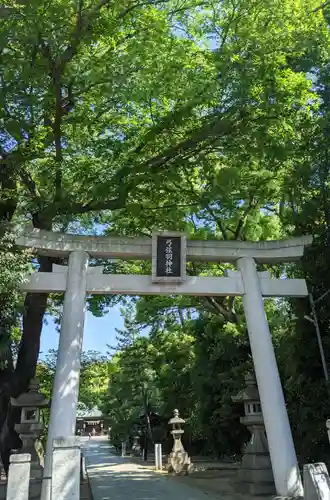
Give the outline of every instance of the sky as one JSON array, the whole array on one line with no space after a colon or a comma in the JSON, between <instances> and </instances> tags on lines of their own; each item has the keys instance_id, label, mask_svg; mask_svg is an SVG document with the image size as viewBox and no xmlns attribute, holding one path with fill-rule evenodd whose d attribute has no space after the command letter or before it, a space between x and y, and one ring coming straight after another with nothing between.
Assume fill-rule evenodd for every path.
<instances>
[{"instance_id":1,"label":"sky","mask_svg":"<svg viewBox=\"0 0 330 500\"><path fill-rule=\"evenodd\" d=\"M95 317L88 311L85 318L84 332L83 351L94 350L104 354L108 351L107 345L116 346L116 333L115 329L123 329L124 322L120 312L120 304L111 308L105 316L101 317ZM40 351L39 358L43 358L50 349L58 350L59 334L51 316L47 315L43 327L41 337ZM92 230L87 230L78 224L72 224L70 234L97 235L104 235L108 226L95 223Z\"/></svg>"},{"instance_id":2,"label":"sky","mask_svg":"<svg viewBox=\"0 0 330 500\"><path fill-rule=\"evenodd\" d=\"M106 355L107 349L106 345L109 344L113 346L116 344L116 333L115 328L122 328L124 323L118 306L114 306L104 317L94 317L90 312L86 313L84 332L83 350L96 350ZM47 324L45 323L42 330L41 338L40 357L42 358L46 354L49 349L58 349L59 335L51 317L47 316L46 320Z\"/></svg>"}]
</instances>

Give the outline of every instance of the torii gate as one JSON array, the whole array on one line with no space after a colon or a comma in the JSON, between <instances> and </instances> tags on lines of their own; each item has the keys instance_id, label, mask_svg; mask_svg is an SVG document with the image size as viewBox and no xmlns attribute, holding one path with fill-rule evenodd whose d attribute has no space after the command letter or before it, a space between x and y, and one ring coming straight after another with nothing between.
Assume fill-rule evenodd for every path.
<instances>
[{"instance_id":1,"label":"torii gate","mask_svg":"<svg viewBox=\"0 0 330 500\"><path fill-rule=\"evenodd\" d=\"M305 246L311 244L312 238L308 236L284 241L241 242L233 241L207 241L185 240L184 236L180 235L182 246L180 256L182 266L179 278L169 280L140 275L118 275L102 274L102 268L94 267L88 269L89 257L108 259L141 260L153 260L153 274L155 273L156 251L151 238L137 238L71 235L37 230L23 232L17 240L18 246L32 248L39 254L69 258L67 267L54 265L52 273L34 273L23 286L23 291L32 293L49 292L65 292L64 304L56 371L54 383L44 473L45 478L49 478L51 473L51 456L53 439L57 437L69 437L74 435L79 386L80 358L82 347L86 294L168 295L173 294L203 296L242 296L255 372L259 391L277 494L283 496L300 497L303 492L299 470L271 337L263 303L263 297L303 297L309 295L304 279L270 279L269 273L257 273L256 263L274 263L295 261L303 256ZM231 262L236 264L238 271L228 271L226 277L185 277L185 258L189 261ZM42 500L49 500L49 484L43 492ZM178 233L165 233L170 237Z\"/></svg>"}]
</instances>

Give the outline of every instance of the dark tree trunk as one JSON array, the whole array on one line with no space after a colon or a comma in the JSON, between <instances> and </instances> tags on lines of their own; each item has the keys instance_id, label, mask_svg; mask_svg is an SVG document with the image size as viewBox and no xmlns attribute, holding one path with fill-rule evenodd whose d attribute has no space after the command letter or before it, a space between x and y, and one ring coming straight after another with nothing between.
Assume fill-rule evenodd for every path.
<instances>
[{"instance_id":1,"label":"dark tree trunk","mask_svg":"<svg viewBox=\"0 0 330 500\"><path fill-rule=\"evenodd\" d=\"M48 294L37 293L39 294L27 294L24 302L23 325L23 332L16 365L15 369L12 368L2 372L0 382L3 381L0 387L0 451L1 457L6 473L8 472L10 451L21 447L21 442L15 430L15 424L20 422L20 411L13 408L10 404L10 397L16 397L27 389L30 379L34 377L40 348L40 339L43 322L43 318L47 307ZM52 272L52 258L45 256L39 257L39 272ZM51 229L51 223L43 221L42 227L38 224L40 217L34 217L34 226L44 229Z\"/></svg>"},{"instance_id":2,"label":"dark tree trunk","mask_svg":"<svg viewBox=\"0 0 330 500\"><path fill-rule=\"evenodd\" d=\"M25 311L23 317L23 333L22 340L18 354L17 365L15 370L19 386L25 386L34 375L40 347L40 336L43 323L43 319L47 305L48 294L42 293L36 294L27 294L25 301ZM52 272L52 259L45 256L39 257L40 272Z\"/></svg>"},{"instance_id":3,"label":"dark tree trunk","mask_svg":"<svg viewBox=\"0 0 330 500\"><path fill-rule=\"evenodd\" d=\"M147 461L148 457L148 433L146 428L145 430L144 440L143 457L144 461Z\"/></svg>"},{"instance_id":4,"label":"dark tree trunk","mask_svg":"<svg viewBox=\"0 0 330 500\"><path fill-rule=\"evenodd\" d=\"M0 163L0 189L4 194L6 191L6 196L4 196L4 199L0 199L0 222L10 222L14 215L17 206L17 202L16 181L13 175L11 175L7 166L4 160Z\"/></svg>"}]
</instances>

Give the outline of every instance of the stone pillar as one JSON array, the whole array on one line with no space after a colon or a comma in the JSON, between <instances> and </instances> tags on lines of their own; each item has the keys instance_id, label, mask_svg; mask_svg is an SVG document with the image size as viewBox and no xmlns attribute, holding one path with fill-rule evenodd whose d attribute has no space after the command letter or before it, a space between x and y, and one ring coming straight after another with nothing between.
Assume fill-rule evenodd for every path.
<instances>
[{"instance_id":1,"label":"stone pillar","mask_svg":"<svg viewBox=\"0 0 330 500\"><path fill-rule=\"evenodd\" d=\"M28 500L29 496L30 465L31 459L31 454L12 454L10 457L10 462L8 478L6 500Z\"/></svg>"},{"instance_id":2,"label":"stone pillar","mask_svg":"<svg viewBox=\"0 0 330 500\"><path fill-rule=\"evenodd\" d=\"M305 464L303 468L304 490L304 500L319 500L321 499L325 500L330 498L330 479L328 471L326 465L323 463L315 463L311 464Z\"/></svg>"},{"instance_id":3,"label":"stone pillar","mask_svg":"<svg viewBox=\"0 0 330 500\"><path fill-rule=\"evenodd\" d=\"M55 378L53 388L51 409L47 443L41 500L50 500L50 479L52 467L51 463L52 457L52 447L53 439L59 437L68 437L75 434L76 416L76 408L78 399L80 366L80 358L82 349L86 294L88 259L88 254L83 251L75 251L70 254L67 275L67 282L64 303Z\"/></svg>"},{"instance_id":4,"label":"stone pillar","mask_svg":"<svg viewBox=\"0 0 330 500\"><path fill-rule=\"evenodd\" d=\"M330 442L330 420L329 418L326 422L326 427L328 436L329 444Z\"/></svg>"},{"instance_id":5,"label":"stone pillar","mask_svg":"<svg viewBox=\"0 0 330 500\"><path fill-rule=\"evenodd\" d=\"M121 446L122 444L121 448L122 448L121 452L121 456L124 457L126 456L126 441L122 441Z\"/></svg>"},{"instance_id":6,"label":"stone pillar","mask_svg":"<svg viewBox=\"0 0 330 500\"><path fill-rule=\"evenodd\" d=\"M80 480L81 454L79 442L79 438L71 437L67 438L62 438L54 439L53 445L52 470L51 493L51 500L80 500Z\"/></svg>"},{"instance_id":7,"label":"stone pillar","mask_svg":"<svg viewBox=\"0 0 330 500\"><path fill-rule=\"evenodd\" d=\"M155 443L154 448L155 446L155 469L158 470L162 470L162 444L160 443Z\"/></svg>"},{"instance_id":8,"label":"stone pillar","mask_svg":"<svg viewBox=\"0 0 330 500\"><path fill-rule=\"evenodd\" d=\"M255 263L253 258L239 258L237 262L238 268L241 272L244 286L243 302L258 387L268 442L277 495L294 497L303 495L303 489L287 412L270 332L265 312L260 284Z\"/></svg>"}]
</instances>

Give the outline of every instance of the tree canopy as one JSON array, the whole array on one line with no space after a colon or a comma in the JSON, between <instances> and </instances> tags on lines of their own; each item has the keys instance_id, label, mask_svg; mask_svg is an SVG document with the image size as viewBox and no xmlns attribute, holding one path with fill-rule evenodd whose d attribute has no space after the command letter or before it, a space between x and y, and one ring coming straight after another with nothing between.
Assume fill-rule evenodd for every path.
<instances>
[{"instance_id":1,"label":"tree canopy","mask_svg":"<svg viewBox=\"0 0 330 500\"><path fill-rule=\"evenodd\" d=\"M267 266L272 275L305 276L316 298L330 289L329 115L329 3L316 0L221 0L149 0L116 2L112 0L34 0L27 2L8 0L0 12L0 220L1 224L0 283L1 371L7 382L0 390L0 424L13 432L17 416L8 411L8 399L25 389L36 368L45 311L61 313L62 297L43 294L27 295L23 306L18 287L30 265L43 272L51 272L53 262L66 263L47 256L26 256L15 249L7 223L20 226L30 221L35 228L57 231L149 236L154 229L184 229L190 238L255 241L313 233L314 243L299 266ZM154 406L167 413L179 398L191 425L191 437L199 447L223 453L237 453L246 436L238 423L239 411L231 406L230 397L243 382L244 372L251 364L241 300L229 298L159 298L89 297L89 308L96 314L104 314L111 303L120 302L126 319L121 343L111 361L88 365L84 372L90 388L80 392L85 403L99 401L96 379L104 379L107 366L111 388L107 408L115 423L123 423L118 433L127 432L136 413ZM329 409L313 327L304 319L310 307L303 302L267 301L266 306L297 440L306 431L310 437L298 448L302 459L313 457L318 447L326 445L321 429ZM150 263L106 262L107 272L150 273ZM227 264L187 263L187 273L194 275L221 275ZM328 358L329 345L329 297L316 305ZM11 362L11 337L21 337L15 367ZM1 455L9 453L8 431L0 434ZM301 400L310 408L303 412L298 407Z\"/></svg>"}]
</instances>

